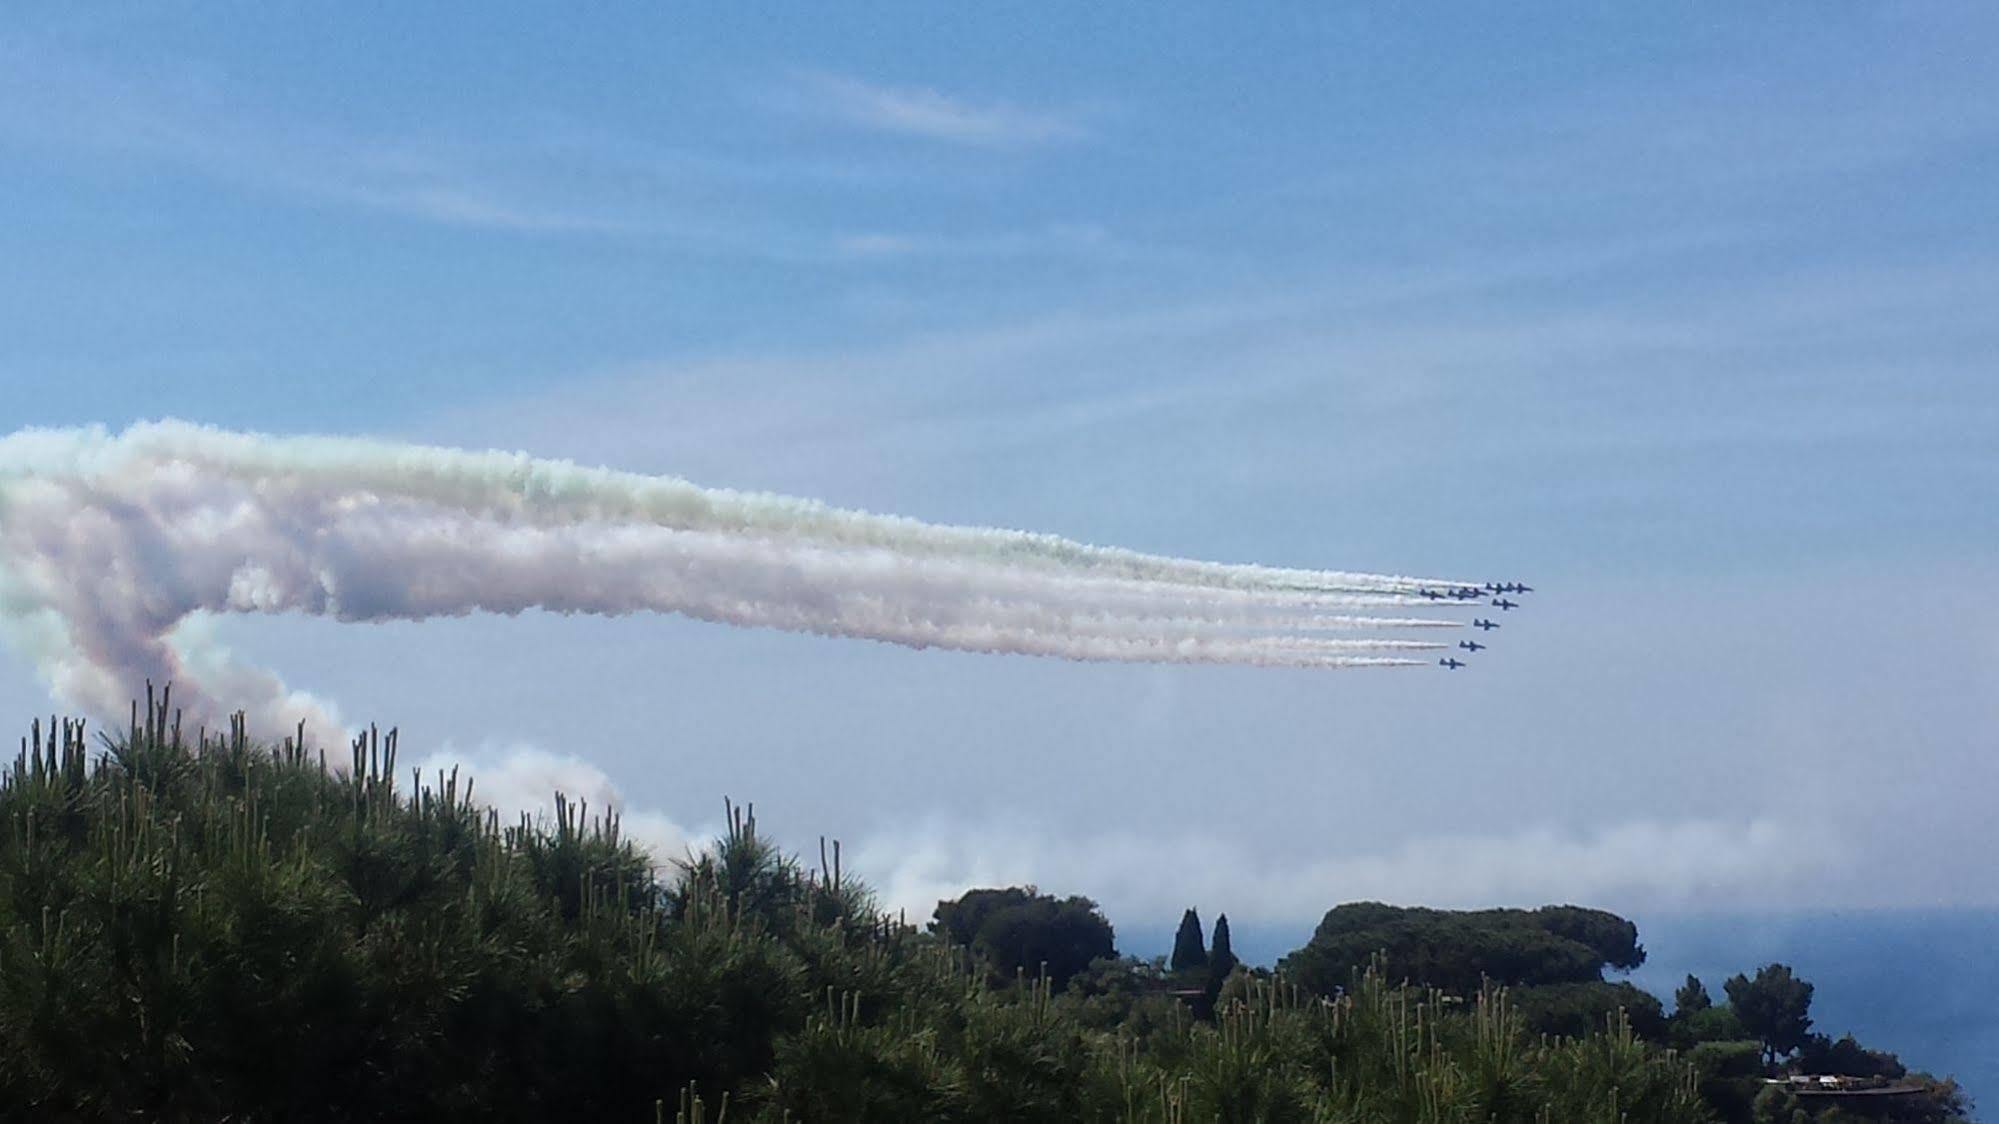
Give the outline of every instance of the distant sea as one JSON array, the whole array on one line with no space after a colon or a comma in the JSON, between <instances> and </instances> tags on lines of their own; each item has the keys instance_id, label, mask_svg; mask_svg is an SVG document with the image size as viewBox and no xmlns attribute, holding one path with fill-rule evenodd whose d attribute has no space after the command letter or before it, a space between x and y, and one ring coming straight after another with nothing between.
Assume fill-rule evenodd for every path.
<instances>
[{"instance_id":1,"label":"distant sea","mask_svg":"<svg viewBox=\"0 0 1999 1124\"><path fill-rule=\"evenodd\" d=\"M1999 1122L1999 910L1900 910L1766 914L1625 914L1637 923L1648 960L1628 978L1660 997L1670 1011L1673 992L1690 972L1700 977L1716 1000L1722 1001L1724 979L1774 961L1786 963L1815 987L1812 1008L1814 1030L1836 1038L1849 1031L1867 1047L1894 1052L1911 1068L1956 1078L1980 1104L1975 1119ZM1266 926L1230 918L1235 954L1248 963L1268 966L1306 941L1314 926ZM1126 954L1147 957L1170 953L1176 917L1170 925L1118 927L1118 947Z\"/></svg>"}]
</instances>

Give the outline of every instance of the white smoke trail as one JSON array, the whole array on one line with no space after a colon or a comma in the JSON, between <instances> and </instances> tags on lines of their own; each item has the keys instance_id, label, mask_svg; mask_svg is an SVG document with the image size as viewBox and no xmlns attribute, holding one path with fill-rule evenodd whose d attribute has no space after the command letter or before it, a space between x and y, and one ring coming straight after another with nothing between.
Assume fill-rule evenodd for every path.
<instances>
[{"instance_id":1,"label":"white smoke trail","mask_svg":"<svg viewBox=\"0 0 1999 1124\"><path fill-rule=\"evenodd\" d=\"M279 477L422 501L470 514L527 521L648 523L681 529L801 538L839 546L878 547L908 556L958 557L1005 564L1093 571L1107 576L1269 592L1412 592L1474 583L1401 576L1215 563L1088 545L1052 535L1001 529L945 525L843 509L808 499L700 487L679 478L642 475L494 451L472 452L351 438L299 437L277 441L261 435L233 433L171 420L131 426L117 442L94 441L77 451L85 457L183 463L255 481Z\"/></svg>"},{"instance_id":2,"label":"white smoke trail","mask_svg":"<svg viewBox=\"0 0 1999 1124\"><path fill-rule=\"evenodd\" d=\"M334 439L255 437L163 422L126 431L30 431L0 440L0 620L62 699L100 714L116 714L140 679L172 679L197 716L243 707L262 728L285 728L302 717L322 729L339 728L330 709L263 670L239 666L204 633L203 613L299 612L350 620L412 619L534 609L605 615L669 611L705 620L966 651L1023 653L1073 659L1320 668L1425 664L1393 654L1442 647L1410 638L1299 636L1317 630L1448 627L1458 622L1429 618L1359 616L1323 610L1413 603L1393 578L1222 566L1084 547L1063 540L860 515L802 501L705 491L688 484L513 457Z\"/></svg>"}]
</instances>

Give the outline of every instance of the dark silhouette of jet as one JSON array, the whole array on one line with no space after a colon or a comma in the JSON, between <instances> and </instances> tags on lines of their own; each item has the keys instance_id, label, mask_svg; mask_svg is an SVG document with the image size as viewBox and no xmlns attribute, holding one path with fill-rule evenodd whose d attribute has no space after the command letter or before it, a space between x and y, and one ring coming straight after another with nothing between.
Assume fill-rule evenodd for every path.
<instances>
[{"instance_id":1,"label":"dark silhouette of jet","mask_svg":"<svg viewBox=\"0 0 1999 1124\"><path fill-rule=\"evenodd\" d=\"M1452 658L1440 659L1439 664L1449 670L1455 670L1465 666L1462 662Z\"/></svg>"},{"instance_id":2,"label":"dark silhouette of jet","mask_svg":"<svg viewBox=\"0 0 1999 1124\"><path fill-rule=\"evenodd\" d=\"M1488 631L1500 627L1499 624L1488 619L1481 618L1473 621L1473 626Z\"/></svg>"},{"instance_id":3,"label":"dark silhouette of jet","mask_svg":"<svg viewBox=\"0 0 1999 1124\"><path fill-rule=\"evenodd\" d=\"M1517 607L1517 603L1511 601L1503 597L1494 599L1491 604L1504 610L1510 610Z\"/></svg>"},{"instance_id":4,"label":"dark silhouette of jet","mask_svg":"<svg viewBox=\"0 0 1999 1124\"><path fill-rule=\"evenodd\" d=\"M1425 588L1420 591L1421 595L1426 598L1432 600L1440 600L1444 595L1435 590Z\"/></svg>"},{"instance_id":5,"label":"dark silhouette of jet","mask_svg":"<svg viewBox=\"0 0 1999 1124\"><path fill-rule=\"evenodd\" d=\"M1462 649L1473 652L1484 650L1488 646L1478 642L1469 640L1460 642L1458 646Z\"/></svg>"}]
</instances>

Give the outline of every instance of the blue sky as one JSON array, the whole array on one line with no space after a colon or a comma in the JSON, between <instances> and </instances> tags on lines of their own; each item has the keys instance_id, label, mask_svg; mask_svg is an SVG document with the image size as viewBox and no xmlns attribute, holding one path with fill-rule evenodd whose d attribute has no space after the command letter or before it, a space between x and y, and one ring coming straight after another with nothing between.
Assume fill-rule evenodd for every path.
<instances>
[{"instance_id":1,"label":"blue sky","mask_svg":"<svg viewBox=\"0 0 1999 1124\"><path fill-rule=\"evenodd\" d=\"M966 879L1035 879L1132 917L1173 916L1184 898L1240 918L1295 921L1355 895L1462 905L1566 899L1643 908L1999 905L1986 805L1996 785L1999 342L1999 102L1987 61L1997 19L1982 5L1358 10L1173 7L654 10L158 6L93 16L32 4L0 18L0 430L175 416L243 429L364 434L527 451L954 522L1018 526L1167 553L1293 565L1527 578L1543 590L1492 655L1461 676L1081 666L902 650L664 620L481 619L376 627L291 619L222 621L231 643L356 713L401 723L415 743L494 762L523 745L588 761L631 802L697 832L730 793L801 843L822 832L849 839L894 898L916 903ZM0 655L0 704L21 715L52 705L25 663Z\"/></svg>"}]
</instances>

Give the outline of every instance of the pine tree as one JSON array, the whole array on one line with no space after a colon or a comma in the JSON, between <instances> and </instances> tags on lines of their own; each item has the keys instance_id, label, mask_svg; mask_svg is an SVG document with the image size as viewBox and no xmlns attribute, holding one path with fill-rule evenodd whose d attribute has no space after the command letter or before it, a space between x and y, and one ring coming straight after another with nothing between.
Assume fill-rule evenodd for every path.
<instances>
[{"instance_id":1,"label":"pine tree","mask_svg":"<svg viewBox=\"0 0 1999 1124\"><path fill-rule=\"evenodd\" d=\"M1170 961L1170 969L1177 973L1205 967L1209 960L1202 928L1196 909L1189 908L1184 913L1177 932Z\"/></svg>"},{"instance_id":2,"label":"pine tree","mask_svg":"<svg viewBox=\"0 0 1999 1124\"><path fill-rule=\"evenodd\" d=\"M1778 1058L1803 1045L1811 1025L1809 1009L1814 990L1813 985L1796 977L1788 965L1772 963L1760 969L1753 978L1738 974L1726 981L1724 987L1731 1006L1745 1027L1763 1043L1766 1063L1773 1065Z\"/></svg>"},{"instance_id":3,"label":"pine tree","mask_svg":"<svg viewBox=\"0 0 1999 1124\"><path fill-rule=\"evenodd\" d=\"M1675 1015L1682 1018L1710 1008L1712 1004L1711 998L1703 984L1696 976L1690 974L1686 977L1686 981L1675 993Z\"/></svg>"}]
</instances>

